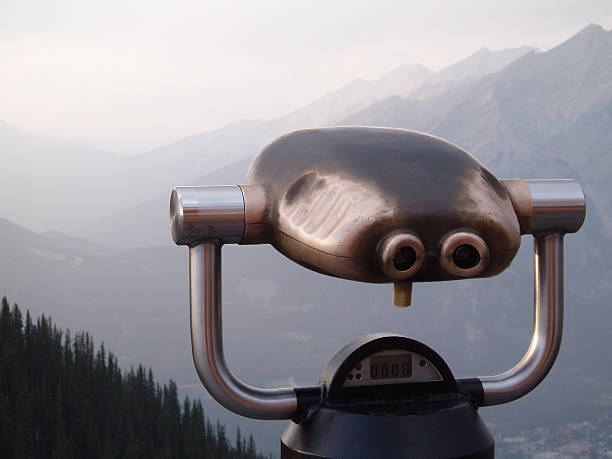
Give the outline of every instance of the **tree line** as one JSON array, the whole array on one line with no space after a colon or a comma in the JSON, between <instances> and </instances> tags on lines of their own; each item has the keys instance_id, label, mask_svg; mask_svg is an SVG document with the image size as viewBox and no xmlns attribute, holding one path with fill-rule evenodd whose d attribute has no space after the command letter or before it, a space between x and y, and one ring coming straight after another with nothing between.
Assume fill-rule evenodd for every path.
<instances>
[{"instance_id":1,"label":"tree line","mask_svg":"<svg viewBox=\"0 0 612 459\"><path fill-rule=\"evenodd\" d=\"M169 459L173 458L218 459L265 459L257 452L253 437L243 438L238 429L233 442L229 439L223 425L206 418L201 402L187 398L180 402L174 381L161 385L155 381L151 370L140 365L126 373L120 369L116 357L101 344L96 350L91 336L84 332L72 335L57 328L49 317L41 316L34 323L28 311L24 319L17 305L10 306L4 297L0 309L0 456L4 458L27 459L77 459L82 458L119 459Z\"/></svg>"}]
</instances>

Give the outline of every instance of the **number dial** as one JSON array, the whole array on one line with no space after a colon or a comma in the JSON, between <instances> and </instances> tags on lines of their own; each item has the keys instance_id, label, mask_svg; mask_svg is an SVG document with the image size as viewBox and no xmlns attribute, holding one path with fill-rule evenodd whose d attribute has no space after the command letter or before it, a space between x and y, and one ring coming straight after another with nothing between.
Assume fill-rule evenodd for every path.
<instances>
[{"instance_id":1,"label":"number dial","mask_svg":"<svg viewBox=\"0 0 612 459\"><path fill-rule=\"evenodd\" d=\"M395 384L413 383L435 381L442 381L442 375L429 360L420 354L403 350L384 350L371 355L363 359L352 369L343 383L341 387L348 387Z\"/></svg>"}]
</instances>

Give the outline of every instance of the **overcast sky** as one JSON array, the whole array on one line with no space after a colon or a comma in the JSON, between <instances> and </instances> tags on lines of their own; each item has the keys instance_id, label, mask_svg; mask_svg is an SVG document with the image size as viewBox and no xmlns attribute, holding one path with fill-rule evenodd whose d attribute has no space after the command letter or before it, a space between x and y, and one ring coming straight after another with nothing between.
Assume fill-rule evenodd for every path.
<instances>
[{"instance_id":1,"label":"overcast sky","mask_svg":"<svg viewBox=\"0 0 612 459\"><path fill-rule=\"evenodd\" d=\"M241 119L267 119L287 113L358 77L374 79L403 64L418 62L435 71L485 46L497 49L528 45L548 50L593 21L609 29L612 25L612 0L570 0L358 1L259 1L51 0L0 0L0 120L32 133L86 141L102 149L124 154L140 152Z\"/></svg>"}]
</instances>

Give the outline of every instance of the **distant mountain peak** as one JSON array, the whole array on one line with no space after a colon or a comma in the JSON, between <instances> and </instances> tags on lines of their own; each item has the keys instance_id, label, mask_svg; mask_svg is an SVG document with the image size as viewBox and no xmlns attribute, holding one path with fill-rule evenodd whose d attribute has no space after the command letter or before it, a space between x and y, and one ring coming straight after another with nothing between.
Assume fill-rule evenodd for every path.
<instances>
[{"instance_id":1,"label":"distant mountain peak","mask_svg":"<svg viewBox=\"0 0 612 459\"><path fill-rule=\"evenodd\" d=\"M582 42L586 41L589 42L594 41L607 40L612 35L612 31L608 31L604 29L601 25L590 23L573 36L564 43L577 42L577 41Z\"/></svg>"},{"instance_id":2,"label":"distant mountain peak","mask_svg":"<svg viewBox=\"0 0 612 459\"><path fill-rule=\"evenodd\" d=\"M418 63L416 64L406 64L396 68L384 75L375 82L382 85L390 85L394 86L401 91L402 83L408 84L412 81L421 81L434 73L424 66Z\"/></svg>"},{"instance_id":3,"label":"distant mountain peak","mask_svg":"<svg viewBox=\"0 0 612 459\"><path fill-rule=\"evenodd\" d=\"M428 68L423 65L419 63L409 63L400 66L396 68L390 72L388 73L393 73L399 71L407 71L411 70L418 71L431 72Z\"/></svg>"},{"instance_id":4,"label":"distant mountain peak","mask_svg":"<svg viewBox=\"0 0 612 459\"><path fill-rule=\"evenodd\" d=\"M2 217L0 217L0 232L7 230L12 231L30 231L25 228L24 227L17 224L6 218Z\"/></svg>"},{"instance_id":5,"label":"distant mountain peak","mask_svg":"<svg viewBox=\"0 0 612 459\"><path fill-rule=\"evenodd\" d=\"M602 26L592 23L582 29L577 33L564 42L552 49L552 55L560 53L576 56L580 55L601 52L602 55L610 52L612 45L612 31L606 31Z\"/></svg>"},{"instance_id":6,"label":"distant mountain peak","mask_svg":"<svg viewBox=\"0 0 612 459\"><path fill-rule=\"evenodd\" d=\"M340 89L344 89L351 88L360 87L367 84L368 82L363 78L356 78L352 80L347 84ZM335 91L330 91L326 94L333 94L334 92Z\"/></svg>"},{"instance_id":7,"label":"distant mountain peak","mask_svg":"<svg viewBox=\"0 0 612 459\"><path fill-rule=\"evenodd\" d=\"M489 47L485 46L483 46L474 53L473 55L484 54L489 54L493 52Z\"/></svg>"},{"instance_id":8,"label":"distant mountain peak","mask_svg":"<svg viewBox=\"0 0 612 459\"><path fill-rule=\"evenodd\" d=\"M593 23L591 23L579 31L576 35L586 35L591 34L595 35L600 34L604 34L608 32L600 25Z\"/></svg>"},{"instance_id":9,"label":"distant mountain peak","mask_svg":"<svg viewBox=\"0 0 612 459\"><path fill-rule=\"evenodd\" d=\"M404 95L410 99L419 100L435 97L454 89L466 83L496 72L534 50L534 48L525 46L516 48L497 50L492 50L484 46L464 59L449 66L430 76L418 87L413 91Z\"/></svg>"},{"instance_id":10,"label":"distant mountain peak","mask_svg":"<svg viewBox=\"0 0 612 459\"><path fill-rule=\"evenodd\" d=\"M17 128L8 123L3 120L0 120L0 134L2 134L23 135L23 132Z\"/></svg>"}]
</instances>

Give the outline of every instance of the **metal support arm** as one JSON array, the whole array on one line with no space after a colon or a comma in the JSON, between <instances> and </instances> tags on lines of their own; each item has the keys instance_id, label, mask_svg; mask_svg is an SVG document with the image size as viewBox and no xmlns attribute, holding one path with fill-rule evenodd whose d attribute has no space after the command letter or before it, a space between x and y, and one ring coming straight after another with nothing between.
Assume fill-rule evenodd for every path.
<instances>
[{"instance_id":1,"label":"metal support arm","mask_svg":"<svg viewBox=\"0 0 612 459\"><path fill-rule=\"evenodd\" d=\"M221 242L210 241L189 248L190 264L190 300L191 334L193 358L198 375L211 396L228 409L242 416L260 419L290 419L296 414L298 406L296 390L292 388L274 389L261 389L248 386L236 378L228 368L225 359L223 348L221 286Z\"/></svg>"},{"instance_id":2,"label":"metal support arm","mask_svg":"<svg viewBox=\"0 0 612 459\"><path fill-rule=\"evenodd\" d=\"M534 326L531 342L525 356L513 368L499 375L478 378L482 382L484 406L502 404L518 399L532 390L542 381L554 364L561 345L563 324L563 234L559 233L534 234Z\"/></svg>"},{"instance_id":3,"label":"metal support arm","mask_svg":"<svg viewBox=\"0 0 612 459\"><path fill-rule=\"evenodd\" d=\"M244 241L247 216L243 190L237 186L202 188L195 187L179 187L173 191L171 201L171 227L175 243L190 245L190 291L192 351L197 372L208 392L225 407L243 416L261 419L291 419L308 409L308 403L315 403L321 394L318 387L304 388L262 389L248 386L237 379L227 367L223 350L221 296L221 248L223 244ZM534 264L535 295L533 336L527 352L520 362L511 369L499 375L478 378L478 385L468 384L466 390L475 394L482 405L502 404L516 399L526 394L538 385L552 368L560 347L563 321L563 234L577 232L584 220L586 207L584 195L579 184L571 180L534 180L524 181L510 180L508 184L522 232L533 234L535 243Z\"/></svg>"},{"instance_id":4,"label":"metal support arm","mask_svg":"<svg viewBox=\"0 0 612 459\"><path fill-rule=\"evenodd\" d=\"M482 405L494 405L506 403L522 397L536 387L544 378L553 366L561 346L563 323L563 238L565 233L573 233L579 230L584 221L586 213L586 201L581 186L573 180L528 180L515 184L524 189L515 195L519 205L515 207L519 221L523 220L522 231L534 235L534 323L531 341L528 349L523 358L510 370L497 375L478 378L482 385Z\"/></svg>"},{"instance_id":5,"label":"metal support arm","mask_svg":"<svg viewBox=\"0 0 612 459\"><path fill-rule=\"evenodd\" d=\"M191 330L193 359L200 379L210 394L228 409L243 416L260 419L290 419L297 413L298 405L296 392L294 388L272 389L260 389L249 386L237 379L227 367L223 349L221 294L221 244L217 242L206 242L189 249L190 257L190 284ZM530 346L521 361L511 369L499 375L480 377L483 390L483 406L507 403L528 393L542 381L554 364L561 344L563 323L563 236L560 232L534 236L534 327Z\"/></svg>"}]
</instances>

